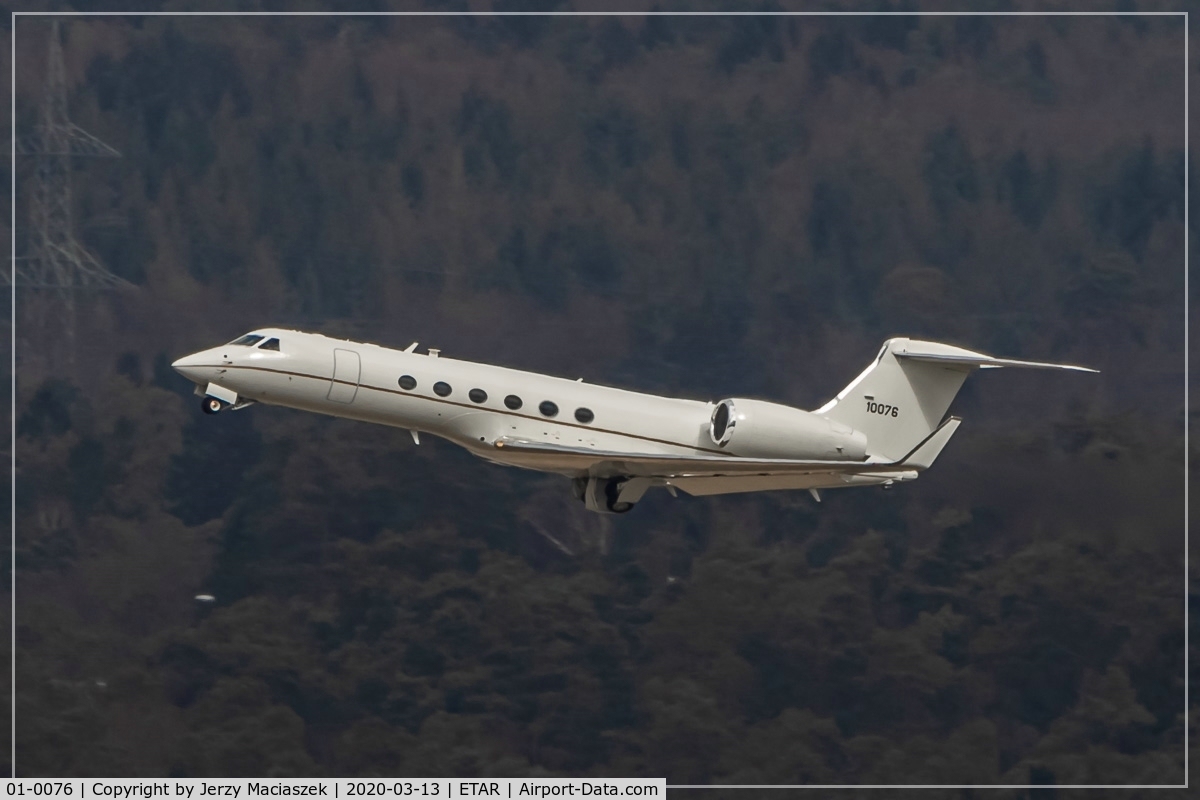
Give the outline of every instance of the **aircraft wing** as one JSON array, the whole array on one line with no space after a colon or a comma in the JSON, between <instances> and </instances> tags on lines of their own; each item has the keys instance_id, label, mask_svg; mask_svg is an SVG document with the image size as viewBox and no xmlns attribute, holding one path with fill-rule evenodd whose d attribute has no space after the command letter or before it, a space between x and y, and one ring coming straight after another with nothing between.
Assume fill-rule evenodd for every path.
<instances>
[{"instance_id":1,"label":"aircraft wing","mask_svg":"<svg viewBox=\"0 0 1200 800\"><path fill-rule=\"evenodd\" d=\"M570 461L580 470L597 477L617 476L659 478L758 476L784 476L814 474L840 474L845 475L876 474L899 470L924 469L930 464L958 426L960 419L951 417L908 454L896 461L865 460L859 461L768 459L715 455L681 455L611 451L503 437L495 442L495 447L509 453L537 456L558 456Z\"/></svg>"},{"instance_id":2,"label":"aircraft wing","mask_svg":"<svg viewBox=\"0 0 1200 800\"><path fill-rule=\"evenodd\" d=\"M725 475L773 475L812 472L853 474L857 472L869 472L879 469L880 463L837 461L805 461L781 459L753 459L730 456L679 455L607 451L556 444L515 439L501 439L494 446L507 452L534 455L570 457L590 474L600 477L615 476L671 478Z\"/></svg>"}]
</instances>

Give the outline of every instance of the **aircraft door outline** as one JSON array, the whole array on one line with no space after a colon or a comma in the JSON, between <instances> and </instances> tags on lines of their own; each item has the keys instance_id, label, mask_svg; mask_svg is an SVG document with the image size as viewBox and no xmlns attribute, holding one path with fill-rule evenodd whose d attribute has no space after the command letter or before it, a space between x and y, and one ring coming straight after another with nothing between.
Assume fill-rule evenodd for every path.
<instances>
[{"instance_id":1,"label":"aircraft door outline","mask_svg":"<svg viewBox=\"0 0 1200 800\"><path fill-rule=\"evenodd\" d=\"M332 401L347 404L352 403L356 396L360 381L361 373L361 360L359 354L355 351L343 349L334 349L334 368L330 388L326 398Z\"/></svg>"}]
</instances>

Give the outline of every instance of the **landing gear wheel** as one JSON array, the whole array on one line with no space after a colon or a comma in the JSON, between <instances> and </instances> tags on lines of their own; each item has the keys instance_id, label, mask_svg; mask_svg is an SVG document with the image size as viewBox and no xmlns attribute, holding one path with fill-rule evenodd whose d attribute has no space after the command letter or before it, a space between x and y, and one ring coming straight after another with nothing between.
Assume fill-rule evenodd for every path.
<instances>
[{"instance_id":1,"label":"landing gear wheel","mask_svg":"<svg viewBox=\"0 0 1200 800\"><path fill-rule=\"evenodd\" d=\"M204 397L202 401L201 407L204 413L209 414L215 414L221 411L226 406L219 399L212 397Z\"/></svg>"},{"instance_id":2,"label":"landing gear wheel","mask_svg":"<svg viewBox=\"0 0 1200 800\"><path fill-rule=\"evenodd\" d=\"M591 477L578 479L573 488L577 491L582 486L584 506L590 511L602 513L625 513L632 509L634 502L620 499L621 491L628 482L627 478L615 477L610 478ZM635 501L644 493L644 487L641 492L636 494Z\"/></svg>"},{"instance_id":3,"label":"landing gear wheel","mask_svg":"<svg viewBox=\"0 0 1200 800\"><path fill-rule=\"evenodd\" d=\"M622 502L618 500L620 490L627 481L614 479L607 482L604 488L608 509L614 513L625 513L632 509L633 504L628 502Z\"/></svg>"}]
</instances>

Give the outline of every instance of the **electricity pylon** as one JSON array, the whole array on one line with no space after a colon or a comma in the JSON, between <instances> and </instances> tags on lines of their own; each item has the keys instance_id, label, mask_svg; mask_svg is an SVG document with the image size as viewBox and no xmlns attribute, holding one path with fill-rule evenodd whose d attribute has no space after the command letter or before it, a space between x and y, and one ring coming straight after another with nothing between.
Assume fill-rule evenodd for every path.
<instances>
[{"instance_id":1,"label":"electricity pylon","mask_svg":"<svg viewBox=\"0 0 1200 800\"><path fill-rule=\"evenodd\" d=\"M133 285L109 271L76 239L72 222L71 157L121 157L119 152L70 121L67 106L67 86L60 37L60 25L57 19L52 24L49 42L47 72L40 119L31 138L17 140L18 154L36 157L36 172L30 219L32 230L29 255L18 260L4 276L5 282L18 288L54 290L59 300L59 315L67 343L68 360L74 360L75 295L76 291L128 287Z\"/></svg>"}]
</instances>

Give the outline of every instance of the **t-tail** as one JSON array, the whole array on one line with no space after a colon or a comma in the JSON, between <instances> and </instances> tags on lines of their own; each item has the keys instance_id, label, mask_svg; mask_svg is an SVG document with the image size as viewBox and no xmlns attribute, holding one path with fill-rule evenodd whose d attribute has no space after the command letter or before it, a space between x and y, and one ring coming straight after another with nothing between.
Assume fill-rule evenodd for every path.
<instances>
[{"instance_id":1,"label":"t-tail","mask_svg":"<svg viewBox=\"0 0 1200 800\"><path fill-rule=\"evenodd\" d=\"M996 358L947 344L893 337L885 342L875 360L837 396L813 413L852 427L866 434L868 454L874 458L919 469L929 467L958 426L958 418L942 419L969 373L978 368L1021 367L1097 372L1087 367Z\"/></svg>"}]
</instances>

